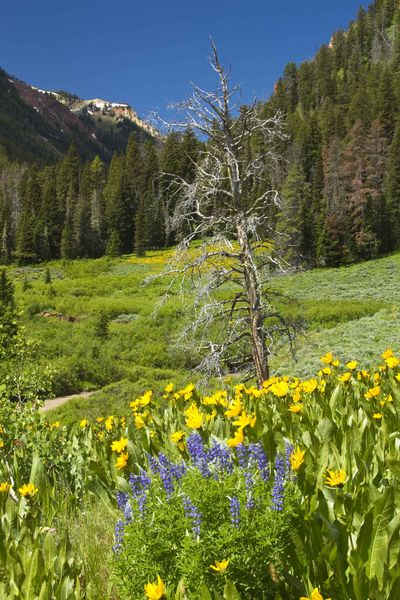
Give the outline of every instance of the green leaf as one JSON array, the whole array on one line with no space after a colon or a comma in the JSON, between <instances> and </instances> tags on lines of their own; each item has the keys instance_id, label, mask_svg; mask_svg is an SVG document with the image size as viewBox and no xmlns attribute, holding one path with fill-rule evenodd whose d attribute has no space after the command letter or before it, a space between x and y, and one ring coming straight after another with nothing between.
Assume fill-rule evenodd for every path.
<instances>
[{"instance_id":1,"label":"green leaf","mask_svg":"<svg viewBox=\"0 0 400 600\"><path fill-rule=\"evenodd\" d=\"M25 578L21 588L21 590L27 600L35 597L35 578L37 573L38 559L38 555L39 549L36 547L32 554L27 571L25 573Z\"/></svg>"},{"instance_id":2,"label":"green leaf","mask_svg":"<svg viewBox=\"0 0 400 600\"><path fill-rule=\"evenodd\" d=\"M240 600L240 595L237 590L233 583L229 580L228 580L225 585L224 590L224 594L223 596L224 600Z\"/></svg>"},{"instance_id":3,"label":"green leaf","mask_svg":"<svg viewBox=\"0 0 400 600\"><path fill-rule=\"evenodd\" d=\"M54 563L57 557L57 553L55 541L52 533L48 532L45 537L43 544L43 554L46 567L49 571L52 571Z\"/></svg>"},{"instance_id":4,"label":"green leaf","mask_svg":"<svg viewBox=\"0 0 400 600\"><path fill-rule=\"evenodd\" d=\"M212 597L210 592L209 589L205 583L203 583L200 589L199 600L212 600ZM183 595L182 598L184 598Z\"/></svg>"},{"instance_id":5,"label":"green leaf","mask_svg":"<svg viewBox=\"0 0 400 600\"><path fill-rule=\"evenodd\" d=\"M374 510L374 525L370 549L369 558L366 569L367 577L371 580L376 577L380 591L383 589L383 584L387 559L389 537L388 528L390 522L393 517L394 509L394 496L392 488L388 488L384 493L383 497L376 503Z\"/></svg>"}]
</instances>

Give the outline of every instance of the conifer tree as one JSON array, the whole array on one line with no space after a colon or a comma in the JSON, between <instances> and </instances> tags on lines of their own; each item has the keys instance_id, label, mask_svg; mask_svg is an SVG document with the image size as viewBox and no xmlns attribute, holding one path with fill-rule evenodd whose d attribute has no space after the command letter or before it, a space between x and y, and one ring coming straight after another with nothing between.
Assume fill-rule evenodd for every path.
<instances>
[{"instance_id":1,"label":"conifer tree","mask_svg":"<svg viewBox=\"0 0 400 600\"><path fill-rule=\"evenodd\" d=\"M386 176L386 203L389 221L389 251L400 247L400 122L398 122L395 131L389 154L388 165Z\"/></svg>"},{"instance_id":2,"label":"conifer tree","mask_svg":"<svg viewBox=\"0 0 400 600\"><path fill-rule=\"evenodd\" d=\"M131 225L126 223L124 209L124 157L116 154L113 157L108 174L107 183L104 190L105 204L105 220L107 231L107 248L112 234L114 237L112 245L114 249L116 248L115 241L115 232L118 233L120 247L119 252L123 253L122 239L128 227L128 231Z\"/></svg>"},{"instance_id":3,"label":"conifer tree","mask_svg":"<svg viewBox=\"0 0 400 600\"><path fill-rule=\"evenodd\" d=\"M305 260L310 260L312 249L310 242L311 238L310 226L311 222L310 218L311 196L310 184L307 183L303 169L300 164L294 163L290 169L282 190L283 202L281 213L277 225L277 230L281 232L284 237L283 242L286 249L286 256L288 261L292 264L299 265Z\"/></svg>"},{"instance_id":4,"label":"conifer tree","mask_svg":"<svg viewBox=\"0 0 400 600\"><path fill-rule=\"evenodd\" d=\"M118 231L114 228L110 233L107 243L106 250L106 255L114 258L122 254L122 250L120 237Z\"/></svg>"},{"instance_id":5,"label":"conifer tree","mask_svg":"<svg viewBox=\"0 0 400 600\"><path fill-rule=\"evenodd\" d=\"M144 199L141 200L136 216L135 229L135 252L136 256L141 257L145 255L148 243L147 239L146 214L146 208Z\"/></svg>"}]
</instances>

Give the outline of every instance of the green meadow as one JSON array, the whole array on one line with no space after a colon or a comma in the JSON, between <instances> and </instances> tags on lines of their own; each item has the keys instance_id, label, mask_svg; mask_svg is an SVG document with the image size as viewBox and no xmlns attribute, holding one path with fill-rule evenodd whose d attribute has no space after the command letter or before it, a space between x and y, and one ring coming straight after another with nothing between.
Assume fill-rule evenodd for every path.
<instances>
[{"instance_id":1,"label":"green meadow","mask_svg":"<svg viewBox=\"0 0 400 600\"><path fill-rule=\"evenodd\" d=\"M171 251L148 252L146 257L125 256L117 259L79 260L71 262L56 261L48 264L52 283L46 283L46 265L9 269L16 284L16 295L29 336L39 343L37 361L52 368L54 380L54 397L94 390L100 391L88 399L77 398L53 411L52 418L67 421L93 416L125 413L128 402L147 389L161 390L170 380L182 385L201 377L192 370L196 364L196 355L178 348L175 342L185 322L189 319L187 295L182 295L176 285L172 290L167 301L162 301L168 278L153 280L146 284L147 278L162 271ZM319 269L273 278L272 288L284 294L284 298L277 297L284 315L294 319L301 325L302 331L297 340L296 357L291 356L287 346L282 343L271 360L274 374L308 376L315 372L321 355L331 349L344 361L354 358L366 365L389 346L397 347L400 336L400 253L389 257L337 269ZM106 331L101 331L101 319L106 320Z\"/></svg>"}]
</instances>

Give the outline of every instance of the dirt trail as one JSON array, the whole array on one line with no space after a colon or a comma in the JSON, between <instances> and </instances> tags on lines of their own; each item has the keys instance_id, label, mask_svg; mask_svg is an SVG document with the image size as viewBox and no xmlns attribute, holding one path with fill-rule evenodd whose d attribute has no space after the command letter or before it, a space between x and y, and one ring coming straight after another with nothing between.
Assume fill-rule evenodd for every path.
<instances>
[{"instance_id":1,"label":"dirt trail","mask_svg":"<svg viewBox=\"0 0 400 600\"><path fill-rule=\"evenodd\" d=\"M56 398L47 400L44 402L44 406L40 408L40 412L46 412L59 406L67 402L73 398L77 398L79 397L84 398L88 398L94 394L94 391L90 392L83 392L71 395Z\"/></svg>"}]
</instances>

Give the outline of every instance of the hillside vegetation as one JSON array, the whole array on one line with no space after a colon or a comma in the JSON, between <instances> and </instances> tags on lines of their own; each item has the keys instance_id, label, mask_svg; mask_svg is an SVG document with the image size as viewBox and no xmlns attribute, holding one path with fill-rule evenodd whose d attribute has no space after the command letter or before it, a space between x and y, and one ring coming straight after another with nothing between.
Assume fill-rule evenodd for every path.
<instances>
[{"instance_id":1,"label":"hillside vegetation","mask_svg":"<svg viewBox=\"0 0 400 600\"><path fill-rule=\"evenodd\" d=\"M46 283L46 266L9 269L17 285L17 300L23 308L28 332L40 345L39 363L49 363L54 371L54 394L61 395L108 386L102 393L88 400L79 399L59 409L59 413L73 418L97 412L104 414L124 411L123 401L151 387L159 390L171 380L183 384L193 377L189 370L196 365L197 356L175 347L173 343L187 319L185 298L176 289L167 302L159 308L166 281L159 279L143 286L148 276L162 271L172 251L159 251L142 258L129 256L113 259L82 260L65 263L58 261L49 264L51 283ZM309 375L315 370L316 359L325 348L333 348L342 360L351 360L355 355L366 364L384 348L400 337L400 254L347 267L307 271L274 279L274 285L287 295L282 308L286 315L303 321L305 332L298 339L297 362L293 361L286 347L279 348L272 362L273 371L280 374ZM109 333L99 331L99 317L105 314Z\"/></svg>"}]
</instances>

